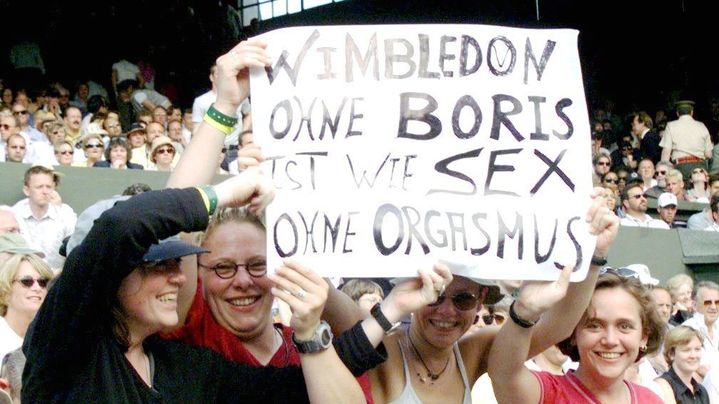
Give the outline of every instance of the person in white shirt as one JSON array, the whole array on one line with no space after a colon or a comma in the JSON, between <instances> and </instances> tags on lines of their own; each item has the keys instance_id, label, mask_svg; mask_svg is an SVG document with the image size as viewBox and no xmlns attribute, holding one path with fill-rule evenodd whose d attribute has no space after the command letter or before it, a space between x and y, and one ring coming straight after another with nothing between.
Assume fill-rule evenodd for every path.
<instances>
[{"instance_id":1,"label":"person in white shirt","mask_svg":"<svg viewBox=\"0 0 719 404\"><path fill-rule=\"evenodd\" d=\"M34 165L25 172L23 192L28 197L16 203L12 208L18 221L23 223L28 232L28 237L45 255L47 261L53 269L61 269L65 259L59 255L59 249L64 238L70 236L74 230L77 217L72 208L62 202L56 188L59 182L59 176L50 166Z\"/></svg>"},{"instance_id":2,"label":"person in white shirt","mask_svg":"<svg viewBox=\"0 0 719 404\"><path fill-rule=\"evenodd\" d=\"M697 372L703 377L712 367L719 367L719 323L717 320L719 317L719 285L711 281L701 281L696 286L695 307L696 311L693 316L682 324L690 327L700 332L703 338L703 348L701 366Z\"/></svg>"},{"instance_id":3,"label":"person in white shirt","mask_svg":"<svg viewBox=\"0 0 719 404\"><path fill-rule=\"evenodd\" d=\"M710 212L707 212L711 215L712 223L703 229L706 231L710 231L719 232L719 192L715 192L712 196L710 200L710 204L709 206Z\"/></svg>"},{"instance_id":4,"label":"person in white shirt","mask_svg":"<svg viewBox=\"0 0 719 404\"><path fill-rule=\"evenodd\" d=\"M647 209L647 201L646 196L643 190L643 181L635 181L627 184L622 192L622 207L626 216L621 219L620 223L622 226L645 227L663 229L669 229L669 225L661 220L654 219L646 213Z\"/></svg>"}]
</instances>

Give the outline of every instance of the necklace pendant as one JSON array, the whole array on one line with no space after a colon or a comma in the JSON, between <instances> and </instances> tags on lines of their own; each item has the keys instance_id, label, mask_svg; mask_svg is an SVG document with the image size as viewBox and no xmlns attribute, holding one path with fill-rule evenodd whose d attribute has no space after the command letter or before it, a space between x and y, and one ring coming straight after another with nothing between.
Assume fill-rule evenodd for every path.
<instances>
[{"instance_id":1,"label":"necklace pendant","mask_svg":"<svg viewBox=\"0 0 719 404\"><path fill-rule=\"evenodd\" d=\"M439 377L441 375L437 374L438 375L433 374L429 374L430 377L432 381L436 381Z\"/></svg>"},{"instance_id":2,"label":"necklace pendant","mask_svg":"<svg viewBox=\"0 0 719 404\"><path fill-rule=\"evenodd\" d=\"M424 384L427 383L427 379L419 373L417 373L418 379L419 377L420 382Z\"/></svg>"}]
</instances>

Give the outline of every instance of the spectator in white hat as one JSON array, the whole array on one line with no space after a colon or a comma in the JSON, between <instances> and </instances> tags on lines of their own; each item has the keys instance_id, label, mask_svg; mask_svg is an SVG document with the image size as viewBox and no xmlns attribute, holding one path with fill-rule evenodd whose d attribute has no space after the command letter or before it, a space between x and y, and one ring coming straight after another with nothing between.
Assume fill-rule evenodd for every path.
<instances>
[{"instance_id":1,"label":"spectator in white hat","mask_svg":"<svg viewBox=\"0 0 719 404\"><path fill-rule=\"evenodd\" d=\"M675 219L677 211L678 202L676 197L673 193L665 192L660 194L657 203L657 211L661 219L668 224L670 228L686 228L686 222L680 221L676 221Z\"/></svg>"}]
</instances>

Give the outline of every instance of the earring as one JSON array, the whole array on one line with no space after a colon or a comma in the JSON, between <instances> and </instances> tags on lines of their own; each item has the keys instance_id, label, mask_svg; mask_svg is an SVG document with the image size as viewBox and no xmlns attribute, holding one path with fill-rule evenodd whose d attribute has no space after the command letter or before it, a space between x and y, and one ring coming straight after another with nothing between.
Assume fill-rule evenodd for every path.
<instances>
[{"instance_id":1,"label":"earring","mask_svg":"<svg viewBox=\"0 0 719 404\"><path fill-rule=\"evenodd\" d=\"M646 353L648 348L646 347L648 346L643 346L639 348L639 351L642 353Z\"/></svg>"}]
</instances>

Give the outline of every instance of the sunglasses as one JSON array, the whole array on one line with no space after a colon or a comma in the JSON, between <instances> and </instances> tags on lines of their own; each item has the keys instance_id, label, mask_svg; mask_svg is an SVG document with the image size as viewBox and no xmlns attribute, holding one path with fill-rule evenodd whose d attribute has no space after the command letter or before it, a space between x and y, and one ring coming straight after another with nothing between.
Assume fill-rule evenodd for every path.
<instances>
[{"instance_id":1,"label":"sunglasses","mask_svg":"<svg viewBox=\"0 0 719 404\"><path fill-rule=\"evenodd\" d=\"M103 145L101 144L91 143L93 144L87 144L85 145L85 149L96 148L103 148Z\"/></svg>"},{"instance_id":2,"label":"sunglasses","mask_svg":"<svg viewBox=\"0 0 719 404\"><path fill-rule=\"evenodd\" d=\"M65 155L72 155L73 153L73 151L57 151L56 154Z\"/></svg>"},{"instance_id":3,"label":"sunglasses","mask_svg":"<svg viewBox=\"0 0 719 404\"><path fill-rule=\"evenodd\" d=\"M7 124L0 124L0 128L5 129L3 130L7 130L11 129L11 126Z\"/></svg>"},{"instance_id":4,"label":"sunglasses","mask_svg":"<svg viewBox=\"0 0 719 404\"><path fill-rule=\"evenodd\" d=\"M703 174L706 172L700 169L696 169L692 171L692 174L702 173Z\"/></svg>"},{"instance_id":5,"label":"sunglasses","mask_svg":"<svg viewBox=\"0 0 719 404\"><path fill-rule=\"evenodd\" d=\"M496 320L497 325L502 325L504 322L506 318L504 315L497 313L493 313L495 314L486 314L482 316L482 319L486 326L487 325L491 325Z\"/></svg>"},{"instance_id":6,"label":"sunglasses","mask_svg":"<svg viewBox=\"0 0 719 404\"><path fill-rule=\"evenodd\" d=\"M174 149L168 148L161 148L163 149L158 149L156 152L156 154L172 154L174 153Z\"/></svg>"},{"instance_id":7,"label":"sunglasses","mask_svg":"<svg viewBox=\"0 0 719 404\"><path fill-rule=\"evenodd\" d=\"M618 183L619 180L614 178L606 178L604 181L604 182L609 183Z\"/></svg>"},{"instance_id":8,"label":"sunglasses","mask_svg":"<svg viewBox=\"0 0 719 404\"><path fill-rule=\"evenodd\" d=\"M604 166L609 166L610 164L609 162L605 162L601 161L603 162L598 162L597 165Z\"/></svg>"},{"instance_id":9,"label":"sunglasses","mask_svg":"<svg viewBox=\"0 0 719 404\"><path fill-rule=\"evenodd\" d=\"M704 307L710 307L711 305L718 306L719 306L719 300L704 300L703 303Z\"/></svg>"},{"instance_id":10,"label":"sunglasses","mask_svg":"<svg viewBox=\"0 0 719 404\"><path fill-rule=\"evenodd\" d=\"M30 288L37 282L38 285L42 288L47 288L47 287L49 280L48 278L43 278L35 279L31 277L27 276L29 277L24 277L19 279L15 279L14 282L19 282L22 286L26 288Z\"/></svg>"},{"instance_id":11,"label":"sunglasses","mask_svg":"<svg viewBox=\"0 0 719 404\"><path fill-rule=\"evenodd\" d=\"M643 192L642 194L638 194L636 195L630 196L630 198L639 199L646 199L646 196Z\"/></svg>"},{"instance_id":12,"label":"sunglasses","mask_svg":"<svg viewBox=\"0 0 719 404\"><path fill-rule=\"evenodd\" d=\"M456 309L460 311L465 311L470 310L476 307L479 301L479 296L469 292L461 292L451 296L451 300ZM441 294L435 302L427 305L431 307L435 307L441 305L444 301L447 296L445 294Z\"/></svg>"},{"instance_id":13,"label":"sunglasses","mask_svg":"<svg viewBox=\"0 0 719 404\"><path fill-rule=\"evenodd\" d=\"M29 112L27 110L24 110L20 111L13 111L13 115L25 115Z\"/></svg>"},{"instance_id":14,"label":"sunglasses","mask_svg":"<svg viewBox=\"0 0 719 404\"><path fill-rule=\"evenodd\" d=\"M600 275L604 274L609 273L616 275L623 278L628 278L639 279L640 275L635 271L631 269L625 267L617 268L617 269L610 267L603 267L599 273Z\"/></svg>"},{"instance_id":15,"label":"sunglasses","mask_svg":"<svg viewBox=\"0 0 719 404\"><path fill-rule=\"evenodd\" d=\"M657 171L657 174L660 175L666 175L667 173L667 171L665 170L663 171Z\"/></svg>"}]
</instances>

